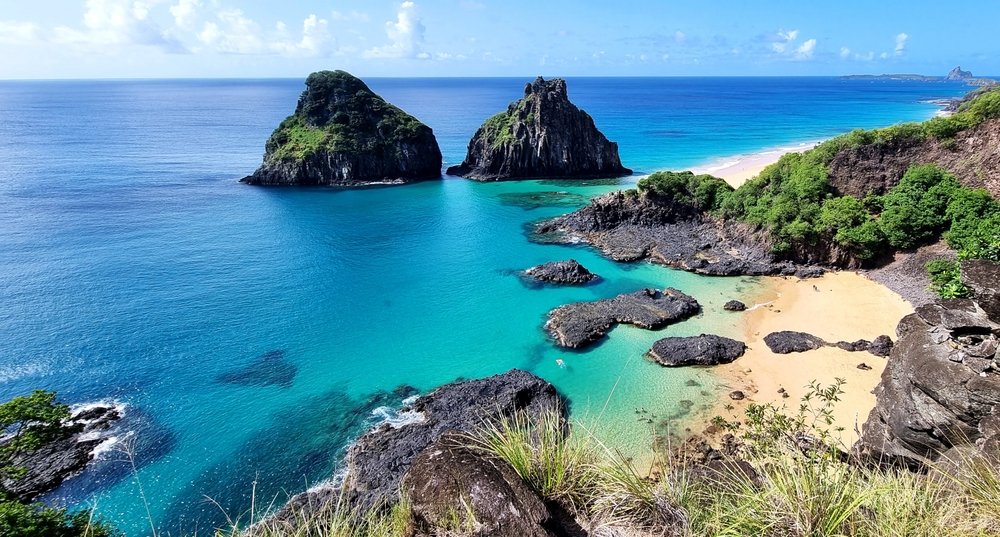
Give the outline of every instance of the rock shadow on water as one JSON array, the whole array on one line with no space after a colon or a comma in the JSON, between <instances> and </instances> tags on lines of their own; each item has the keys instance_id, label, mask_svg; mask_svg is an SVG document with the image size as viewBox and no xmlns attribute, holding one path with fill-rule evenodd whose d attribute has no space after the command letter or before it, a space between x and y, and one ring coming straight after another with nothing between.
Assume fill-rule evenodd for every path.
<instances>
[{"instance_id":1,"label":"rock shadow on water","mask_svg":"<svg viewBox=\"0 0 1000 537\"><path fill-rule=\"evenodd\" d=\"M290 388L297 373L297 366L285 359L286 351L279 349L266 352L245 367L219 375L216 379L217 383L250 386L270 386L275 385L285 389Z\"/></svg>"},{"instance_id":2,"label":"rock shadow on water","mask_svg":"<svg viewBox=\"0 0 1000 537\"><path fill-rule=\"evenodd\" d=\"M527 211L553 207L580 208L586 206L590 200L589 196L563 191L551 191L547 192L514 192L498 194L501 205L519 207Z\"/></svg>"},{"instance_id":3,"label":"rock shadow on water","mask_svg":"<svg viewBox=\"0 0 1000 537\"><path fill-rule=\"evenodd\" d=\"M248 440L229 453L218 453L193 482L174 498L157 522L163 534L188 535L197 529L200 535L207 529L228 527L227 518L248 520L255 495L256 508L281 507L289 496L333 477L342 460L349 442L379 422L389 422L397 416L403 400L418 393L414 388L404 385L390 391L378 391L366 397L353 397L341 387L275 411L265 420L266 426L248 436Z\"/></svg>"}]
</instances>

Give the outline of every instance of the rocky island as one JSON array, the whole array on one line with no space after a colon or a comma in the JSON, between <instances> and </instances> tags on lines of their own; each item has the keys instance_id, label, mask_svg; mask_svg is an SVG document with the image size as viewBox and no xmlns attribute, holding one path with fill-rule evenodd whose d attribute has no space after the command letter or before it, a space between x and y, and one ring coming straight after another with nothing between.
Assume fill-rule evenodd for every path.
<instances>
[{"instance_id":1,"label":"rocky island","mask_svg":"<svg viewBox=\"0 0 1000 537\"><path fill-rule=\"evenodd\" d=\"M300 97L294 113L282 122L267 141L263 165L241 182L256 185L305 185L360 186L376 184L397 184L440 177L442 158L440 150L431 128L372 92L364 82L343 70L314 72L306 79L306 88Z\"/></svg>"},{"instance_id":2,"label":"rocky island","mask_svg":"<svg viewBox=\"0 0 1000 537\"><path fill-rule=\"evenodd\" d=\"M535 81L526 85L523 98L509 105L508 109L491 117L478 129L469 143L466 157L460 165L448 168L448 174L484 181L536 178L603 178L627 175L633 173L621 164L616 143L610 141L598 130L590 116L569 101L565 80L559 79L545 80L539 76Z\"/></svg>"}]
</instances>

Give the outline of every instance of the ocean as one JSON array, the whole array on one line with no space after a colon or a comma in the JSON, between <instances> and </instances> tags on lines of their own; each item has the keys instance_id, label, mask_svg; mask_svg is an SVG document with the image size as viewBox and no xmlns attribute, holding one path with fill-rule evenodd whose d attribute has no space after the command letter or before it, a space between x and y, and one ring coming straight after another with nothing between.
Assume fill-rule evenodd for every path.
<instances>
[{"instance_id":1,"label":"ocean","mask_svg":"<svg viewBox=\"0 0 1000 537\"><path fill-rule=\"evenodd\" d=\"M581 207L596 194L632 186L639 176L661 169L683 169L866 128L931 117L938 108L929 100L959 96L969 89L960 84L841 80L833 78L569 78L569 98L592 115L600 129L620 146L621 162L637 172L631 178L584 181L529 181L483 184L453 177L404 186L359 189L250 187L237 181L258 167L269 132L294 108L302 80L208 80L0 82L0 401L41 388L54 390L69 404L115 401L126 409L114 445L104 446L94 467L48 496L47 501L73 507L91 506L130 535L149 534L150 524L173 535L211 528L271 504L332 476L350 439L375 423L394 419L403 399L451 381L524 368L554 383L570 401L572 418L609 445L631 455L647 452L655 436L675 432L725 392L705 369L667 370L642 357L656 339L670 335L739 334L738 323L720 307L728 299L753 296L763 284L755 278L706 278L643 263L615 264L588 248L530 243L530 223ZM521 96L526 79L369 79L370 88L434 128L447 166L461 162L469 139L482 121ZM603 298L645 287L669 286L695 296L705 308L700 317L654 332L619 326L600 344L582 353L556 349L541 329L547 311L565 303ZM583 288L534 287L524 284L515 271L540 263L574 257L603 279Z\"/></svg>"}]
</instances>

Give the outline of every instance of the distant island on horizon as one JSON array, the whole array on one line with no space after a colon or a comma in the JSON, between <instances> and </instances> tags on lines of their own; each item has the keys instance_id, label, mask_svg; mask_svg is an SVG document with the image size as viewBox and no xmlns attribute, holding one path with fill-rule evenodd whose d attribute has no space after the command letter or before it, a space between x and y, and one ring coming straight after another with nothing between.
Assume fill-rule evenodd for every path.
<instances>
[{"instance_id":1,"label":"distant island on horizon","mask_svg":"<svg viewBox=\"0 0 1000 537\"><path fill-rule=\"evenodd\" d=\"M975 77L971 71L962 70L961 66L957 66L944 76L936 76L916 74L885 74L877 75L861 74L840 76L840 78L846 80L884 80L907 81L932 82L952 82L950 81L963 82L972 86L990 86L998 84L998 80L987 77Z\"/></svg>"}]
</instances>

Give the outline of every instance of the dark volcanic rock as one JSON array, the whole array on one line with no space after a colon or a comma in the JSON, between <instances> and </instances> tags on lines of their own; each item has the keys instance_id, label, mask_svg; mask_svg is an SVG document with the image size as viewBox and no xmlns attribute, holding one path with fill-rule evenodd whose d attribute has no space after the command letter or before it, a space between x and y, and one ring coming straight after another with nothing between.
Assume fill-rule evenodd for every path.
<instances>
[{"instance_id":1,"label":"dark volcanic rock","mask_svg":"<svg viewBox=\"0 0 1000 537\"><path fill-rule=\"evenodd\" d=\"M617 191L593 199L590 205L579 210L541 223L535 229L535 239L541 242L572 244L585 241L597 248L605 255L617 261L634 261L645 259L668 266L701 274L720 276L751 275L796 275L802 277L814 277L824 273L820 267L809 267L774 258L772 242L760 231L740 223L718 220L699 211L694 207L647 192Z\"/></svg>"},{"instance_id":2,"label":"dark volcanic rock","mask_svg":"<svg viewBox=\"0 0 1000 537\"><path fill-rule=\"evenodd\" d=\"M372 92L362 81L343 71L321 71L310 75L293 115L284 120L267 141L263 165L243 182L260 185L322 185L355 186L374 184L402 183L440 177L442 161L440 149L430 128Z\"/></svg>"},{"instance_id":3,"label":"dark volcanic rock","mask_svg":"<svg viewBox=\"0 0 1000 537\"><path fill-rule=\"evenodd\" d=\"M984 260L968 260L961 262L960 274L962 282L975 292L975 299L983 310L987 313L994 322L1000 322L1000 264Z\"/></svg>"},{"instance_id":4,"label":"dark volcanic rock","mask_svg":"<svg viewBox=\"0 0 1000 537\"><path fill-rule=\"evenodd\" d=\"M779 331L767 335L764 339L765 343L772 352L779 354L786 354L796 352L803 352L820 348L828 344L822 339L807 333L792 331Z\"/></svg>"},{"instance_id":5,"label":"dark volcanic rock","mask_svg":"<svg viewBox=\"0 0 1000 537\"><path fill-rule=\"evenodd\" d=\"M455 433L446 433L416 456L403 481L403 491L409 498L417 534L436 535L445 528L453 531L449 535L485 535L501 537L548 537L552 535L544 526L551 523L551 515L539 495L526 485L510 464L479 450L467 446L469 439Z\"/></svg>"},{"instance_id":6,"label":"dark volcanic rock","mask_svg":"<svg viewBox=\"0 0 1000 537\"><path fill-rule=\"evenodd\" d=\"M867 349L871 354L882 357L888 357L890 354L894 344L891 338L887 335L880 335L873 340Z\"/></svg>"},{"instance_id":7,"label":"dark volcanic rock","mask_svg":"<svg viewBox=\"0 0 1000 537\"><path fill-rule=\"evenodd\" d=\"M730 363L745 353L746 345L742 342L715 335L703 335L688 337L670 337L661 339L655 342L648 354L659 364L671 367L693 365L714 365Z\"/></svg>"},{"instance_id":8,"label":"dark volcanic rock","mask_svg":"<svg viewBox=\"0 0 1000 537\"><path fill-rule=\"evenodd\" d=\"M216 380L221 383L254 386L263 386L276 385L286 389L291 386L297 371L297 366L285 360L285 351L280 349L263 353L252 363L243 368L218 376Z\"/></svg>"},{"instance_id":9,"label":"dark volcanic rock","mask_svg":"<svg viewBox=\"0 0 1000 537\"><path fill-rule=\"evenodd\" d=\"M599 277L588 270L575 260L571 259L566 261L560 261L547 263L529 268L524 271L525 275L536 280L549 283L572 285L579 285L591 282Z\"/></svg>"},{"instance_id":10,"label":"dark volcanic rock","mask_svg":"<svg viewBox=\"0 0 1000 537\"><path fill-rule=\"evenodd\" d=\"M921 306L916 313L903 317L897 328L898 339L890 354L879 384L875 390L877 401L864 426L855 450L860 456L877 463L918 467L954 446L974 442L983 436L978 425L1000 401L1000 375L997 370L996 356L1000 326L990 320L985 312L971 300L945 300L935 304Z\"/></svg>"},{"instance_id":11,"label":"dark volcanic rock","mask_svg":"<svg viewBox=\"0 0 1000 537\"><path fill-rule=\"evenodd\" d=\"M92 459L94 449L108 437L108 431L122 416L114 406L101 404L91 406L73 415L63 437L46 444L34 452L15 456L12 461L15 466L26 468L28 472L18 480L0 479L0 487L25 502L33 501L39 496L56 488L64 481L81 472Z\"/></svg>"},{"instance_id":12,"label":"dark volcanic rock","mask_svg":"<svg viewBox=\"0 0 1000 537\"><path fill-rule=\"evenodd\" d=\"M871 346L871 342L861 339L853 342L840 341L835 344L836 347L851 352L867 351Z\"/></svg>"},{"instance_id":13,"label":"dark volcanic rock","mask_svg":"<svg viewBox=\"0 0 1000 537\"><path fill-rule=\"evenodd\" d=\"M386 424L363 435L349 448L346 458L348 473L343 490L332 485L318 488L294 496L272 519L276 523L294 528L300 517L316 513L338 501L341 496L358 510L397 501L401 481L416 456L448 431L471 432L483 422L525 411L530 419L537 419L545 413L553 412L564 417L566 410L562 399L551 384L527 372L515 369L503 374L477 380L452 383L441 387L430 394L419 398L407 412L414 416L412 422L397 428Z\"/></svg>"},{"instance_id":14,"label":"dark volcanic rock","mask_svg":"<svg viewBox=\"0 0 1000 537\"><path fill-rule=\"evenodd\" d=\"M747 308L746 304L738 300L730 300L724 304L723 309L727 311L745 311Z\"/></svg>"},{"instance_id":15,"label":"dark volcanic rock","mask_svg":"<svg viewBox=\"0 0 1000 537\"><path fill-rule=\"evenodd\" d=\"M559 307L549 312L545 328L560 347L580 348L596 341L605 335L615 324L626 323L648 329L654 329L687 319L700 311L700 306L695 299L673 288L668 288L662 291L646 289L632 293L619 295L615 298L591 302L576 303Z\"/></svg>"},{"instance_id":16,"label":"dark volcanic rock","mask_svg":"<svg viewBox=\"0 0 1000 537\"><path fill-rule=\"evenodd\" d=\"M619 160L617 144L609 141L596 127L591 117L569 101L565 81L560 79L546 81L540 77L526 85L522 99L510 104L507 110L491 117L478 129L469 143L467 155L462 164L448 169L446 173L481 180L496 180L534 178L577 178L614 177L631 174L631 170L624 168Z\"/></svg>"}]
</instances>

